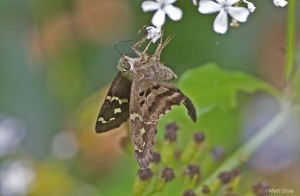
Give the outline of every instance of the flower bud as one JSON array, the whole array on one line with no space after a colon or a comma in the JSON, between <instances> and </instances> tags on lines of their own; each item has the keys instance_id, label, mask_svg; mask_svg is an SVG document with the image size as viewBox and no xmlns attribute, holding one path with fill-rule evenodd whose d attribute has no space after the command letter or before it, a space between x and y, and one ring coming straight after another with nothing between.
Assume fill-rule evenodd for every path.
<instances>
[{"instance_id":1,"label":"flower bud","mask_svg":"<svg viewBox=\"0 0 300 196\"><path fill-rule=\"evenodd\" d=\"M196 196L195 192L194 191L189 189L190 190L186 190L183 194L183 196Z\"/></svg>"},{"instance_id":2,"label":"flower bud","mask_svg":"<svg viewBox=\"0 0 300 196\"><path fill-rule=\"evenodd\" d=\"M260 182L262 183L259 183L255 185L252 186L252 191L255 195L260 196L265 196L269 194L265 191L270 188L270 186L264 182Z\"/></svg>"},{"instance_id":3,"label":"flower bud","mask_svg":"<svg viewBox=\"0 0 300 196\"><path fill-rule=\"evenodd\" d=\"M141 181L146 181L152 178L153 174L151 170L148 168L144 169L139 169L138 174Z\"/></svg>"},{"instance_id":4,"label":"flower bud","mask_svg":"<svg viewBox=\"0 0 300 196\"><path fill-rule=\"evenodd\" d=\"M169 182L173 180L175 176L174 173L173 169L167 167L165 168L164 168L162 172L162 176L161 177L166 181L164 182Z\"/></svg>"},{"instance_id":5,"label":"flower bud","mask_svg":"<svg viewBox=\"0 0 300 196\"><path fill-rule=\"evenodd\" d=\"M159 153L155 152L154 151L151 162L155 164L159 164L161 159L161 155Z\"/></svg>"},{"instance_id":6,"label":"flower bud","mask_svg":"<svg viewBox=\"0 0 300 196\"><path fill-rule=\"evenodd\" d=\"M132 194L135 195L141 195L143 194L150 183L153 175L152 171L148 168L146 169L139 169L138 172L138 176L137 176L135 181L133 185Z\"/></svg>"},{"instance_id":7,"label":"flower bud","mask_svg":"<svg viewBox=\"0 0 300 196\"><path fill-rule=\"evenodd\" d=\"M203 132L198 132L194 134L194 140L196 144L200 144L201 143L205 140L205 136Z\"/></svg>"},{"instance_id":8,"label":"flower bud","mask_svg":"<svg viewBox=\"0 0 300 196\"><path fill-rule=\"evenodd\" d=\"M166 129L167 130L176 131L174 132L178 131L179 128L178 127L176 123L174 122L167 124Z\"/></svg>"},{"instance_id":9,"label":"flower bud","mask_svg":"<svg viewBox=\"0 0 300 196\"><path fill-rule=\"evenodd\" d=\"M198 179L200 178L200 170L199 166L195 165L188 165L186 168L184 173L186 173L184 174L190 177L190 179L191 179L195 177Z\"/></svg>"},{"instance_id":10,"label":"flower bud","mask_svg":"<svg viewBox=\"0 0 300 196\"><path fill-rule=\"evenodd\" d=\"M206 185L204 185L202 189L202 193L205 194L209 194L210 192L210 190L208 186Z\"/></svg>"},{"instance_id":11,"label":"flower bud","mask_svg":"<svg viewBox=\"0 0 300 196\"><path fill-rule=\"evenodd\" d=\"M177 138L177 136L176 132L178 131L178 127L174 121L173 123L171 123L166 126L165 139L166 140L170 142L176 142Z\"/></svg>"},{"instance_id":12,"label":"flower bud","mask_svg":"<svg viewBox=\"0 0 300 196\"><path fill-rule=\"evenodd\" d=\"M223 184L227 184L232 178L231 173L229 172L221 172L218 177L219 179L222 183Z\"/></svg>"}]
</instances>

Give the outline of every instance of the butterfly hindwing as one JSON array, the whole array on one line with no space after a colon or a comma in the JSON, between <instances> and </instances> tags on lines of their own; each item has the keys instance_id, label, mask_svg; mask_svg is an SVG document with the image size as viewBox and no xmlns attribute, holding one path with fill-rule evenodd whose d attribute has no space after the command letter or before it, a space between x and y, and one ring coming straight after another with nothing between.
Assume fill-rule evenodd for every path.
<instances>
[{"instance_id":1,"label":"butterfly hindwing","mask_svg":"<svg viewBox=\"0 0 300 196\"><path fill-rule=\"evenodd\" d=\"M119 72L113 81L102 106L98 115L95 130L96 128L96 132L100 133L105 132L118 127L129 118L129 105L130 99L131 81L124 77L121 72Z\"/></svg>"},{"instance_id":2,"label":"butterfly hindwing","mask_svg":"<svg viewBox=\"0 0 300 196\"><path fill-rule=\"evenodd\" d=\"M163 83L158 83L152 80L145 79L138 81L134 81L132 85L130 107L130 117L131 135L136 157L140 166L145 169L149 164L152 158L152 154L154 138L156 131L156 126L161 115L165 114L174 105L179 105L182 103L187 107L188 113L194 122L196 119L196 112L194 107L192 103L189 98L184 95L178 88L171 84Z\"/></svg>"}]
</instances>

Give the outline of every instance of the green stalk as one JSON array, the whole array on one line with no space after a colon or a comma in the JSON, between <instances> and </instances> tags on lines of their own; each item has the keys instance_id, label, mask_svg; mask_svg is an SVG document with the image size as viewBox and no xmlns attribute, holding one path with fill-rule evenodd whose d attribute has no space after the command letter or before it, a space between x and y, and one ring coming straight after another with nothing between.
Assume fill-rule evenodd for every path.
<instances>
[{"instance_id":1,"label":"green stalk","mask_svg":"<svg viewBox=\"0 0 300 196\"><path fill-rule=\"evenodd\" d=\"M290 104L286 102L282 104L281 109L277 115L264 127L260 130L234 153L215 170L213 174L209 176L206 180L201 183L196 190L197 193L201 192L203 185L209 186L216 181L219 174L224 171L228 171L228 169L232 169L242 164L267 141L268 141L274 136L282 130L286 124L289 118L290 110Z\"/></svg>"},{"instance_id":2,"label":"green stalk","mask_svg":"<svg viewBox=\"0 0 300 196\"><path fill-rule=\"evenodd\" d=\"M289 82L293 69L294 64L295 48L296 27L296 5L297 1L295 0L290 0L288 1L288 5L287 22L288 20L287 27L287 46L286 44L287 51L284 68L285 73L285 78L286 82Z\"/></svg>"}]
</instances>

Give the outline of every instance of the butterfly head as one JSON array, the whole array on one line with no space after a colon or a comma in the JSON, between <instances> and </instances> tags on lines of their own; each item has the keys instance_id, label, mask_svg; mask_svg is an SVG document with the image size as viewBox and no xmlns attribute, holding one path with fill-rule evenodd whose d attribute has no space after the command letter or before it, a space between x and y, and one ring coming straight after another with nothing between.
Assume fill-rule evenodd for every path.
<instances>
[{"instance_id":1,"label":"butterfly head","mask_svg":"<svg viewBox=\"0 0 300 196\"><path fill-rule=\"evenodd\" d=\"M117 66L120 72L122 72L122 73L126 78L131 79L130 74L131 76L130 72L132 71L133 67L133 62L132 62L130 57L124 56L122 56L119 61Z\"/></svg>"}]
</instances>

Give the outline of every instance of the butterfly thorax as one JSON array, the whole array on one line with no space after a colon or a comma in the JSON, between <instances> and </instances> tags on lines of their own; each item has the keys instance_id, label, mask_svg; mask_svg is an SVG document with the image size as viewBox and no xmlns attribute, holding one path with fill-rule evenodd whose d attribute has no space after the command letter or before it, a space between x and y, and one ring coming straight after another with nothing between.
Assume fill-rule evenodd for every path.
<instances>
[{"instance_id":1,"label":"butterfly thorax","mask_svg":"<svg viewBox=\"0 0 300 196\"><path fill-rule=\"evenodd\" d=\"M126 56L122 57L119 61L118 68L122 73L124 76L130 80L137 80L146 79L158 81L168 81L176 79L177 77L171 69L163 65L160 61L160 59L153 55L149 56L145 54L142 54L144 55L134 58L133 58Z\"/></svg>"}]
</instances>

